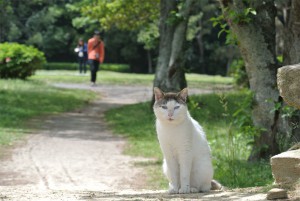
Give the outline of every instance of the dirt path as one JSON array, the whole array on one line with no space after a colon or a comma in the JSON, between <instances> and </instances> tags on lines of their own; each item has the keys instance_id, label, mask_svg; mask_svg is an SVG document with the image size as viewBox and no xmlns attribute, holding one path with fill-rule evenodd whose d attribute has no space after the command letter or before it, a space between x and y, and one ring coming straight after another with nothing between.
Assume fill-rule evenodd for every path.
<instances>
[{"instance_id":1,"label":"dirt path","mask_svg":"<svg viewBox=\"0 0 300 201\"><path fill-rule=\"evenodd\" d=\"M265 195L261 194L226 192L214 192L207 194L179 195L170 196L163 191L140 190L146 187L144 182L145 174L142 169L134 166L134 162L148 159L130 157L122 154L126 140L120 137L115 136L108 130L103 118L103 112L110 108L149 100L152 94L151 87L99 86L92 89L101 93L102 98L80 111L51 116L41 120L32 120L32 125L36 130L17 146L6 151L5 156L0 162L0 200L14 200L18 201L25 200L189 200L193 199L206 200L264 200ZM61 84L57 87L91 89L88 85L79 84L73 85ZM203 93L208 92L194 90L193 93Z\"/></svg>"}]
</instances>

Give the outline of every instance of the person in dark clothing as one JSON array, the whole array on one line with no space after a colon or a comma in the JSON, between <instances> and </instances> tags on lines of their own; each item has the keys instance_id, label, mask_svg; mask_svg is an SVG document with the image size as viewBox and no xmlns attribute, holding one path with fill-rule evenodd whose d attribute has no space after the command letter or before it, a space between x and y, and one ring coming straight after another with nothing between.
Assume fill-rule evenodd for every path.
<instances>
[{"instance_id":1,"label":"person in dark clothing","mask_svg":"<svg viewBox=\"0 0 300 201\"><path fill-rule=\"evenodd\" d=\"M83 42L85 41L83 39L79 39L78 44L74 51L77 53L79 66L79 72L80 74L83 73L85 74L87 70L86 71L87 55L88 57L87 52L87 44Z\"/></svg>"},{"instance_id":2,"label":"person in dark clothing","mask_svg":"<svg viewBox=\"0 0 300 201\"><path fill-rule=\"evenodd\" d=\"M96 85L97 73L97 72L99 69L99 65L103 63L105 54L104 45L103 41L101 40L100 33L99 31L95 31L94 36L90 39L88 41L88 61L90 65L91 75L91 85L94 86Z\"/></svg>"}]
</instances>

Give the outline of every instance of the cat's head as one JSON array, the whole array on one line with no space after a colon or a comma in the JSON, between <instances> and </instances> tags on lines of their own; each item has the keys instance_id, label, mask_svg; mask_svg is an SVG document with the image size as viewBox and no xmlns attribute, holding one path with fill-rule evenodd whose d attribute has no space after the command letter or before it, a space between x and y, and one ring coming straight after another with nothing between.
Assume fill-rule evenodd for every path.
<instances>
[{"instance_id":1,"label":"cat's head","mask_svg":"<svg viewBox=\"0 0 300 201\"><path fill-rule=\"evenodd\" d=\"M155 102L153 108L157 119L164 122L172 124L176 124L181 122L186 118L187 114L187 108L186 101L188 93L187 88L184 89L178 93L174 93L172 92L168 93L164 93L163 91L156 87L154 88Z\"/></svg>"}]
</instances>

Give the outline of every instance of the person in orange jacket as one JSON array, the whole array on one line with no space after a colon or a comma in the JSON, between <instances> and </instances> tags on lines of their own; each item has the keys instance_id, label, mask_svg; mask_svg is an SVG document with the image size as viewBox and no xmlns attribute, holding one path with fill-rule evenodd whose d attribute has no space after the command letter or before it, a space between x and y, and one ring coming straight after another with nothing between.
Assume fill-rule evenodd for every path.
<instances>
[{"instance_id":1,"label":"person in orange jacket","mask_svg":"<svg viewBox=\"0 0 300 201\"><path fill-rule=\"evenodd\" d=\"M90 39L88 41L88 61L90 65L91 75L91 85L94 86L96 85L97 73L97 72L99 69L99 65L103 63L105 54L104 45L103 41L101 40L100 33L99 31L95 31L94 34L94 36Z\"/></svg>"}]
</instances>

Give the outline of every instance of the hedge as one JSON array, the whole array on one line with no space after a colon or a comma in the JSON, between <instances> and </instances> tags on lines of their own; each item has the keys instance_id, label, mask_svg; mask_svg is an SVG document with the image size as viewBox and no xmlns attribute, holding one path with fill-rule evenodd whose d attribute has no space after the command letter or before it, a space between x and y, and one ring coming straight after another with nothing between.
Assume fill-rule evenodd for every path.
<instances>
[{"instance_id":1,"label":"hedge","mask_svg":"<svg viewBox=\"0 0 300 201\"><path fill-rule=\"evenodd\" d=\"M50 70L77 70L79 65L78 64L78 63L59 62L49 62L45 64L44 63L43 69ZM130 70L129 65L125 64L109 64L103 63L105 64L101 64L100 67L101 70L105 70L119 72L129 72ZM89 66L88 63L87 66Z\"/></svg>"},{"instance_id":2,"label":"hedge","mask_svg":"<svg viewBox=\"0 0 300 201\"><path fill-rule=\"evenodd\" d=\"M45 58L44 53L33 47L20 44L16 43L2 43L0 46L0 78L8 79L11 78L16 78L25 79L29 76L33 75L35 71L43 66L46 62Z\"/></svg>"}]
</instances>

